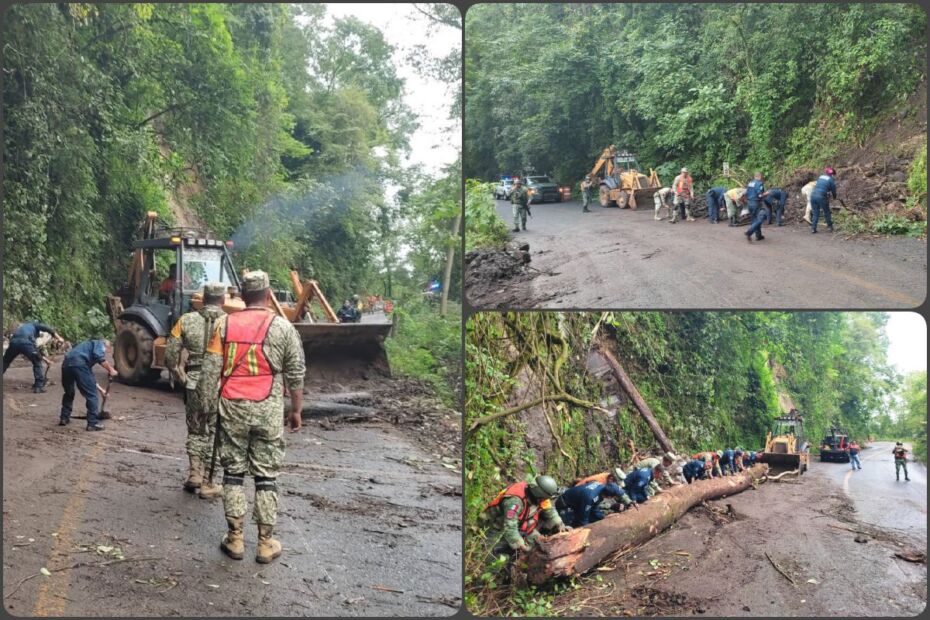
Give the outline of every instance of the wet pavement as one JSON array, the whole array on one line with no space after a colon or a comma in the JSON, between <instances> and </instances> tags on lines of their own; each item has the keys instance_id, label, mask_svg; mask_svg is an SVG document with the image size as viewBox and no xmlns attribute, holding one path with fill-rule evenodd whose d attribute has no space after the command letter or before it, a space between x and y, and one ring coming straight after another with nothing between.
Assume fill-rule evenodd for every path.
<instances>
[{"instance_id":1,"label":"wet pavement","mask_svg":"<svg viewBox=\"0 0 930 620\"><path fill-rule=\"evenodd\" d=\"M183 403L164 383L157 389L113 385L108 407L114 416L103 433L87 433L81 419L64 428L56 426L60 392L57 363L49 375L57 383L38 396L29 391L30 367L19 362L4 376L4 543L3 572L5 609L15 615L122 616L445 616L455 613L461 602L461 482L459 454L439 454L434 442L422 441L415 429L395 425L387 415L350 423L337 420L307 421L299 433L287 434L286 463L279 479L280 507L276 534L285 547L283 557L268 566L255 563L256 525L246 524L246 558L234 562L221 553L218 544L225 530L221 500L202 500L180 489L187 472ZM80 396L74 413L84 409Z\"/></svg>"},{"instance_id":2,"label":"wet pavement","mask_svg":"<svg viewBox=\"0 0 930 620\"><path fill-rule=\"evenodd\" d=\"M622 308L665 309L698 308L913 308L921 304L926 295L926 240L898 237L848 240L823 230L812 236L807 225L765 226L763 241L748 243L743 233L747 227L731 228L725 222L712 226L706 218L671 225L666 221L655 221L651 202L635 211L591 206L592 213L582 213L580 202L535 204L526 231L510 234L514 240L529 243L533 278L529 283L519 279L509 285L500 284L501 292L469 300L476 308L499 307L498 297L513 308ZM496 201L497 213L509 228L513 225L510 203Z\"/></svg>"}]
</instances>

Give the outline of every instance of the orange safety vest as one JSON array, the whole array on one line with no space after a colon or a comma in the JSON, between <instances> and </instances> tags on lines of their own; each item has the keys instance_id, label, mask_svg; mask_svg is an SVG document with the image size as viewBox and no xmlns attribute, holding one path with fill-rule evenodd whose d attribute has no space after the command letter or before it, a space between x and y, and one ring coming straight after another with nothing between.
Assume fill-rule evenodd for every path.
<instances>
[{"instance_id":1,"label":"orange safety vest","mask_svg":"<svg viewBox=\"0 0 930 620\"><path fill-rule=\"evenodd\" d=\"M603 472L596 474L592 475L582 478L578 479L574 484L574 486L581 486L593 481L602 484L607 484L607 480L610 472Z\"/></svg>"},{"instance_id":2,"label":"orange safety vest","mask_svg":"<svg viewBox=\"0 0 930 620\"><path fill-rule=\"evenodd\" d=\"M522 512L517 516L519 523L519 530L525 535L532 533L537 528L539 517L539 509L532 514L529 514L531 501L528 501L527 489L528 483L524 481L514 483L509 486L499 493L497 497L488 504L486 508L498 506L504 497L509 496L517 497L522 500Z\"/></svg>"},{"instance_id":3,"label":"orange safety vest","mask_svg":"<svg viewBox=\"0 0 930 620\"><path fill-rule=\"evenodd\" d=\"M228 400L264 401L270 394L273 382L273 372L263 350L263 344L275 315L263 308L247 308L239 312L228 315L224 347L224 365L221 396Z\"/></svg>"},{"instance_id":4,"label":"orange safety vest","mask_svg":"<svg viewBox=\"0 0 930 620\"><path fill-rule=\"evenodd\" d=\"M691 187L692 185L690 176L686 177L683 177L679 180L677 189L675 194L680 194L686 191L689 194L691 194Z\"/></svg>"}]
</instances>

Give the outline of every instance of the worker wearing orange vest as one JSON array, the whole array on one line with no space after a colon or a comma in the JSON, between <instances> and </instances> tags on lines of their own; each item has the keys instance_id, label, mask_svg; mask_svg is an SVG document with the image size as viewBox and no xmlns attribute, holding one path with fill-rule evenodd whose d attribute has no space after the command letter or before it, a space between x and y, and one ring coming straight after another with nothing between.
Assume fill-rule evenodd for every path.
<instances>
[{"instance_id":1,"label":"worker wearing orange vest","mask_svg":"<svg viewBox=\"0 0 930 620\"><path fill-rule=\"evenodd\" d=\"M486 506L486 510L497 511L496 515L502 541L513 551L528 551L540 533L538 529L542 518L542 526L559 532L571 530L571 527L565 526L554 506L554 500L558 494L558 485L551 476L539 475L534 478L512 484L498 494L496 498ZM494 550L503 550L498 543Z\"/></svg>"},{"instance_id":2,"label":"worker wearing orange vest","mask_svg":"<svg viewBox=\"0 0 930 620\"><path fill-rule=\"evenodd\" d=\"M256 561L266 564L282 554L281 543L272 538L278 508L277 477L285 455L284 426L284 387L290 394L289 421L292 433L300 429L305 361L299 334L289 321L272 313L269 308L271 292L268 275L260 270L243 274L241 287L246 309L219 318L203 357L198 396L205 405L218 400L217 442L221 443L220 460L224 468L223 502L228 531L221 544L223 551L234 559L242 559L244 552L243 520L248 508L243 483L247 473L255 479L255 497L253 519L259 528Z\"/></svg>"},{"instance_id":3,"label":"worker wearing orange vest","mask_svg":"<svg viewBox=\"0 0 930 620\"><path fill-rule=\"evenodd\" d=\"M687 221L695 221L691 214L690 209L693 199L693 181L687 169L683 167L679 175L675 177L672 186L675 195L674 202L675 207L670 223L676 223L679 218L679 212L681 218L687 218Z\"/></svg>"}]
</instances>

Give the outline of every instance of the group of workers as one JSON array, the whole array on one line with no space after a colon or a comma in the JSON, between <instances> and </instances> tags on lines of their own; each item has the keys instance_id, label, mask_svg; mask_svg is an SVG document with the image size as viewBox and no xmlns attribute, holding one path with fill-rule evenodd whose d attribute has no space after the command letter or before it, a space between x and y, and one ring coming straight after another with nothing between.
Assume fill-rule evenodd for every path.
<instances>
[{"instance_id":1,"label":"group of workers","mask_svg":"<svg viewBox=\"0 0 930 620\"><path fill-rule=\"evenodd\" d=\"M245 309L227 315L223 310L228 288L217 281L204 285L201 308L182 314L171 330L166 347L165 363L174 380L183 386L187 427L186 448L190 467L182 488L203 498L221 496L227 529L220 545L225 554L240 561L245 553L244 522L248 504L243 486L247 474L254 478L255 492L252 515L258 531L255 560L265 564L282 555L282 544L272 537L278 511L277 477L285 456L284 425L286 419L292 433L301 429L303 386L306 367L300 336L292 324L272 311L272 293L268 275L260 270L244 273L240 286ZM119 374L107 358L111 353L110 342L93 338L72 346L63 358L61 379L64 392L58 425L69 425L76 388L86 398L88 431L103 431L98 393L106 393L95 380L92 368L99 363L113 378ZM24 355L33 363L33 392L45 392L48 361L38 350L36 339L44 331L63 344L64 340L51 326L33 321L16 328L4 356L3 373L17 356ZM218 461L223 470L222 484L213 483L213 471Z\"/></svg>"},{"instance_id":2,"label":"group of workers","mask_svg":"<svg viewBox=\"0 0 930 620\"><path fill-rule=\"evenodd\" d=\"M765 239L762 233L762 224L772 224L773 216L777 226L784 226L784 214L788 193L782 188L765 189L764 175L758 171L746 186L729 189L723 186L716 186L709 189L705 196L710 224L717 224L724 208L731 228L737 226L741 208L746 205L750 219L750 225L744 234L748 241ZM694 221L690 210L694 200L693 181L687 169L683 167L670 186L661 188L654 193L655 220L659 221L665 219L659 215L663 206L669 210L669 223L677 223L679 219ZM802 187L801 192L807 201L804 218L811 226L811 232L816 234L821 212L830 232L834 231L828 200L838 197L834 169L828 166L818 178Z\"/></svg>"}]
</instances>

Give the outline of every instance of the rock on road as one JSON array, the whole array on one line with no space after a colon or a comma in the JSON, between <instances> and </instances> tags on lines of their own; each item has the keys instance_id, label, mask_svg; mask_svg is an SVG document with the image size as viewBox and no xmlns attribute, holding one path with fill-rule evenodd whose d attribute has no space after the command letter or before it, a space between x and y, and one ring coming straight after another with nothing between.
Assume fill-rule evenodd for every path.
<instances>
[{"instance_id":1,"label":"rock on road","mask_svg":"<svg viewBox=\"0 0 930 620\"><path fill-rule=\"evenodd\" d=\"M56 426L61 396L59 358L48 377L55 382L44 394L31 394L31 367L19 359L3 377L4 473L3 583L5 609L13 615L104 616L446 616L455 613L461 601L461 479L456 450L448 462L421 438L420 427L398 427L381 408L388 401L376 399L377 419L351 422L305 420L300 433L286 434L287 454L279 480L280 508L276 533L285 548L282 558L266 566L255 563L256 526L247 515L245 559L229 560L218 548L225 526L221 499L202 500L180 488L187 473L184 410L181 398L163 383L155 388L113 385L107 407L113 416L102 433L85 432L85 420L73 419L69 427ZM447 427L425 409L422 418L439 429ZM76 397L74 415L84 415L84 400ZM382 389L400 391L397 382L389 380ZM254 495L251 479L247 478L247 497Z\"/></svg>"},{"instance_id":2,"label":"rock on road","mask_svg":"<svg viewBox=\"0 0 930 620\"><path fill-rule=\"evenodd\" d=\"M909 309L921 305L926 295L926 241L909 238L846 239L823 228L813 236L806 225L764 226L764 241L747 243L743 226L733 229L724 222L711 226L706 218L670 225L667 220L655 221L651 198L646 206L635 210L602 207L594 202L591 213L582 213L580 202L534 204L527 231L513 234L513 239L530 243L531 266L540 273L529 282L516 283L525 302L508 304L514 308L623 308L627 309L736 308L794 309L805 308ZM511 205L497 200L497 214L512 228Z\"/></svg>"}]
</instances>

